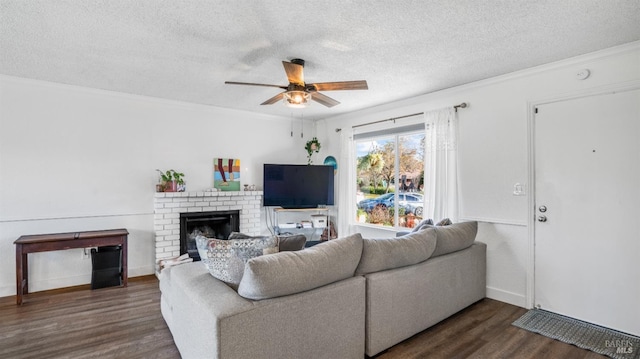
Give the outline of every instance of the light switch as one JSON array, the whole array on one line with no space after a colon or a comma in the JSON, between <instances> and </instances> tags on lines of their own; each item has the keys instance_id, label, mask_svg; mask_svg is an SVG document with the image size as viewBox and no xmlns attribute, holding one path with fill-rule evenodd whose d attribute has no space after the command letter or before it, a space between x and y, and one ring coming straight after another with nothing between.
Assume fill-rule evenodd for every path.
<instances>
[{"instance_id":1,"label":"light switch","mask_svg":"<svg viewBox=\"0 0 640 359\"><path fill-rule=\"evenodd\" d=\"M513 187L513 195L516 196L525 196L526 194L526 189L524 184L516 183Z\"/></svg>"}]
</instances>

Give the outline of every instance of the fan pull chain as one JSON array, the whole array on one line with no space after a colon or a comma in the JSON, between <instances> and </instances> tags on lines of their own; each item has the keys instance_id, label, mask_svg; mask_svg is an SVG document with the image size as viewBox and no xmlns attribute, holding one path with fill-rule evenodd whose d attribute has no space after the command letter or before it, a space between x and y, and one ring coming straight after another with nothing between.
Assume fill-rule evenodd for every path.
<instances>
[{"instance_id":1,"label":"fan pull chain","mask_svg":"<svg viewBox=\"0 0 640 359\"><path fill-rule=\"evenodd\" d=\"M302 113L301 116L301 138L303 138L304 121L304 113Z\"/></svg>"},{"instance_id":2,"label":"fan pull chain","mask_svg":"<svg viewBox=\"0 0 640 359\"><path fill-rule=\"evenodd\" d=\"M290 137L293 137L294 132L293 128L294 124L294 121L293 112L291 112L291 122Z\"/></svg>"}]
</instances>

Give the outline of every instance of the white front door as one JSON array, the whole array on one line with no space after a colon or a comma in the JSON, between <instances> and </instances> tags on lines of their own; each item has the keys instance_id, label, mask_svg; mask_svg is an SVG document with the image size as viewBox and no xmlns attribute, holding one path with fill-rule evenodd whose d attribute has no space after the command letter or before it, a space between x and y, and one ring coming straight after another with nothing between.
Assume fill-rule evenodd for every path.
<instances>
[{"instance_id":1,"label":"white front door","mask_svg":"<svg viewBox=\"0 0 640 359\"><path fill-rule=\"evenodd\" d=\"M535 304L546 310L640 336L640 90L625 92L586 97L546 104L538 106L534 121L535 171Z\"/></svg>"}]
</instances>

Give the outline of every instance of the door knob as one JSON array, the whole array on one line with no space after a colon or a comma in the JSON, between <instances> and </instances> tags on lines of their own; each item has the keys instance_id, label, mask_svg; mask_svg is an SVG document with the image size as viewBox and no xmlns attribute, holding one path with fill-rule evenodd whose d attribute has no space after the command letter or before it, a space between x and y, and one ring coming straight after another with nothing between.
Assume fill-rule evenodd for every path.
<instances>
[{"instance_id":1,"label":"door knob","mask_svg":"<svg viewBox=\"0 0 640 359\"><path fill-rule=\"evenodd\" d=\"M547 211L547 207L543 205L539 207L539 211L543 213Z\"/></svg>"},{"instance_id":2,"label":"door knob","mask_svg":"<svg viewBox=\"0 0 640 359\"><path fill-rule=\"evenodd\" d=\"M539 216L538 219L539 222L545 222L547 221L547 217L545 216Z\"/></svg>"}]
</instances>

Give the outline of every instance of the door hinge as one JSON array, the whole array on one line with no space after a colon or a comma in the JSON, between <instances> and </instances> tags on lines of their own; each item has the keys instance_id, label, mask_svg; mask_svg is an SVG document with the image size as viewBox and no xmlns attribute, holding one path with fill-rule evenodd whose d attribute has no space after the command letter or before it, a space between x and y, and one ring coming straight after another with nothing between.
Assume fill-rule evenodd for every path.
<instances>
[{"instance_id":1,"label":"door hinge","mask_svg":"<svg viewBox=\"0 0 640 359\"><path fill-rule=\"evenodd\" d=\"M537 114L538 114L538 110L537 106L534 110L534 113Z\"/></svg>"}]
</instances>

